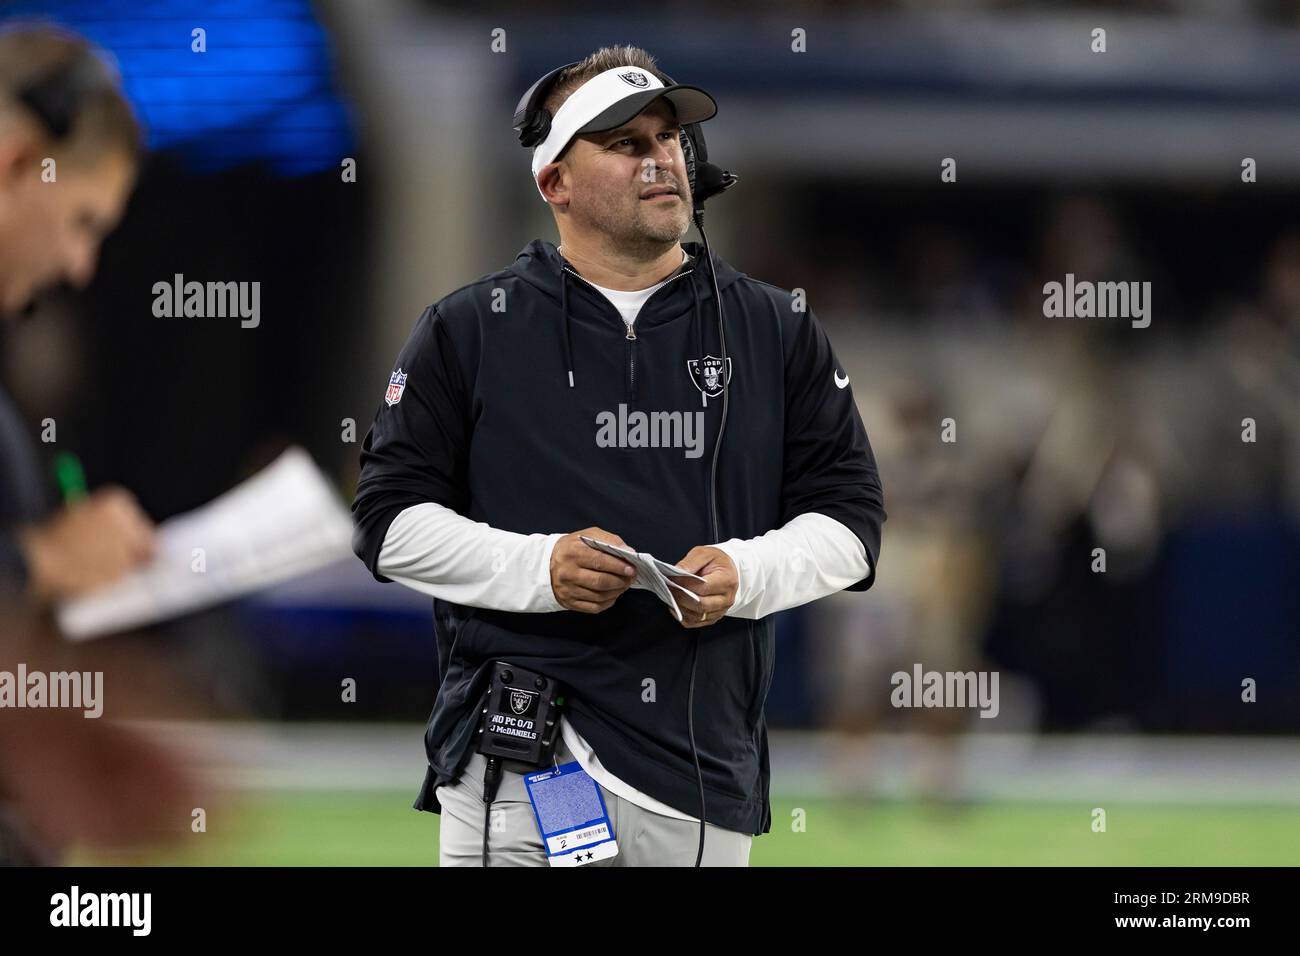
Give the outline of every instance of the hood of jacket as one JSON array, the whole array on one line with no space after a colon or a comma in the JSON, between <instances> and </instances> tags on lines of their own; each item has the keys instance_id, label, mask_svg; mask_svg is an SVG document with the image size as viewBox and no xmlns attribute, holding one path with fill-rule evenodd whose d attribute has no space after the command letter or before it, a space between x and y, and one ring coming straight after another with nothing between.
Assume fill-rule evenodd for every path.
<instances>
[{"instance_id":1,"label":"hood of jacket","mask_svg":"<svg viewBox=\"0 0 1300 956\"><path fill-rule=\"evenodd\" d=\"M743 275L715 255L712 259L712 269L707 262L703 243L689 241L681 244L692 259L643 305L636 319L635 328L644 328L679 319L689 311L699 355L705 354L705 340L713 341L716 336L717 309L714 291L714 270L719 291L724 290ZM572 346L571 311L581 305L598 314L606 313L622 324L609 300L577 271L549 240L533 239L521 251L508 269L556 303L561 314L556 333L561 337L569 387L574 387L575 375ZM710 318L712 329L706 329L705 314Z\"/></svg>"}]
</instances>

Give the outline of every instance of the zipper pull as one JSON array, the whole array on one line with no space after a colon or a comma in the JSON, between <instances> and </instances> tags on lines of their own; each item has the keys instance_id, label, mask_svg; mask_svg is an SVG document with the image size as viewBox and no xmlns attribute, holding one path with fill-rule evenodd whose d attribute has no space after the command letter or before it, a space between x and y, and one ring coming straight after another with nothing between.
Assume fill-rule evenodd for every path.
<instances>
[{"instance_id":1,"label":"zipper pull","mask_svg":"<svg viewBox=\"0 0 1300 956\"><path fill-rule=\"evenodd\" d=\"M632 324L628 324L625 338L628 340L636 340L637 337L634 331L634 328Z\"/></svg>"}]
</instances>

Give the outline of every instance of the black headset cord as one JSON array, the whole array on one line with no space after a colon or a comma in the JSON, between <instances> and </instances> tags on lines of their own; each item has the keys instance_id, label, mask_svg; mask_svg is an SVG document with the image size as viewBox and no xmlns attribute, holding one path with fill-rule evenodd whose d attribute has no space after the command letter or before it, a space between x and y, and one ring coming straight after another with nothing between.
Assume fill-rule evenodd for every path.
<instances>
[{"instance_id":1,"label":"black headset cord","mask_svg":"<svg viewBox=\"0 0 1300 956\"><path fill-rule=\"evenodd\" d=\"M483 800L485 809L483 832L482 857L482 867L489 867L489 830L491 806L495 798L502 775L502 768L500 760L496 757L489 756L487 760L484 776Z\"/></svg>"},{"instance_id":2,"label":"black headset cord","mask_svg":"<svg viewBox=\"0 0 1300 956\"><path fill-rule=\"evenodd\" d=\"M727 372L727 359L722 305L716 271L706 233L703 226L703 208L696 211L695 222L702 239L712 281L718 318L721 360L721 376L723 395L722 413L711 466L710 483L710 517L713 539L715 544L720 538L717 510L716 479L719 452L727 418L728 403ZM701 867L705 840L705 799L702 776L694 734L694 694L699 642L698 636L693 643L691 672L688 693L688 732L697 779L700 802L700 834L695 867Z\"/></svg>"}]
</instances>

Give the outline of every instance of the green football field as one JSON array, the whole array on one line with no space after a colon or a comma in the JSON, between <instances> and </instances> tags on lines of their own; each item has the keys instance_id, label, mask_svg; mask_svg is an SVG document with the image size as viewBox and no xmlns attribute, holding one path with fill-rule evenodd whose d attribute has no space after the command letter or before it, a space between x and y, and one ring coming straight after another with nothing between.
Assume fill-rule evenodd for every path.
<instances>
[{"instance_id":1,"label":"green football field","mask_svg":"<svg viewBox=\"0 0 1300 956\"><path fill-rule=\"evenodd\" d=\"M1294 806L1129 804L1106 806L1106 832L1092 832L1092 806L1081 803L983 803L951 806L773 798L773 831L755 839L750 864L756 866L934 865L1294 865L1300 862L1300 809ZM245 793L239 802L209 816L207 832L186 838L194 844L129 862L188 865L435 865L437 860L437 816L412 810L410 791L312 791ZM128 862L89 854L77 854L72 863ZM796 808L807 823L802 833L792 831Z\"/></svg>"}]
</instances>

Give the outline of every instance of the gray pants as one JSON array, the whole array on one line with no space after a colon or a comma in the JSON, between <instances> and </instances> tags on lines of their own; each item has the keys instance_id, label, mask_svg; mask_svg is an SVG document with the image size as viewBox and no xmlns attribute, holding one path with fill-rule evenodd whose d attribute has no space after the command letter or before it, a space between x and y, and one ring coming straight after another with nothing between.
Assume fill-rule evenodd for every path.
<instances>
[{"instance_id":1,"label":"gray pants","mask_svg":"<svg viewBox=\"0 0 1300 956\"><path fill-rule=\"evenodd\" d=\"M617 796L602 786L601 791L618 846L618 855L586 866L693 866L698 852L699 824L654 813ZM436 788L435 795L442 807L440 823L440 866L481 866L485 812L482 797L482 782L486 759L474 752L456 783ZM493 805L489 832L489 866L548 866L547 858L521 774L505 770ZM702 866L748 866L752 835L723 829L706 823ZM557 740L556 759L562 765L575 759L561 738Z\"/></svg>"}]
</instances>

